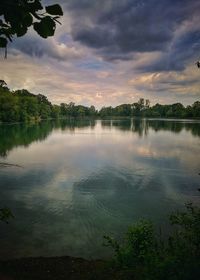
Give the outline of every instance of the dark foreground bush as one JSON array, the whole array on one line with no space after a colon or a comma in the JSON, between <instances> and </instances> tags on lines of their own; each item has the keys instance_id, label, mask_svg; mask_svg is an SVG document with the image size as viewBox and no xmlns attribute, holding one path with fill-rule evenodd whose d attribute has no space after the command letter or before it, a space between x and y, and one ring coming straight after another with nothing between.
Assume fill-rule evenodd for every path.
<instances>
[{"instance_id":1,"label":"dark foreground bush","mask_svg":"<svg viewBox=\"0 0 200 280\"><path fill-rule=\"evenodd\" d=\"M2 221L8 223L8 221L9 219L14 217L10 209L8 208L1 208L0 211L0 221Z\"/></svg>"},{"instance_id":2,"label":"dark foreground bush","mask_svg":"<svg viewBox=\"0 0 200 280\"><path fill-rule=\"evenodd\" d=\"M129 228L122 243L108 236L104 237L106 241L105 245L110 246L114 249L115 255L113 260L115 265L124 273L125 279L129 279L128 276L133 275L135 279L142 280L195 280L200 279L200 208L196 207L191 204L187 204L185 212L176 212L170 216L170 222L173 227L173 232L165 239L156 233L152 223L147 221L141 221Z\"/></svg>"}]
</instances>

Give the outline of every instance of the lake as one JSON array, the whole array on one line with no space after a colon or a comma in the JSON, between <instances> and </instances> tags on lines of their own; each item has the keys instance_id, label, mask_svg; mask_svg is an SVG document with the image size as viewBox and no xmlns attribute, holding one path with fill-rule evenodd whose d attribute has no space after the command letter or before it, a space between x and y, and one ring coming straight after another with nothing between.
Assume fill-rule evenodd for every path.
<instances>
[{"instance_id":1,"label":"lake","mask_svg":"<svg viewBox=\"0 0 200 280\"><path fill-rule=\"evenodd\" d=\"M88 258L101 258L109 256L110 251L102 245L104 234L119 237L126 231L127 227L142 218L148 218L168 231L167 219L172 210L182 209L185 202L191 201L199 203L200 172L200 122L187 120L131 119L120 120L108 120L46 121L36 124L31 123L25 124L0 125L0 208L5 206L11 209L16 218L10 220L9 224L0 223L0 237L1 259L35 256L58 256L67 255Z\"/></svg>"}]
</instances>

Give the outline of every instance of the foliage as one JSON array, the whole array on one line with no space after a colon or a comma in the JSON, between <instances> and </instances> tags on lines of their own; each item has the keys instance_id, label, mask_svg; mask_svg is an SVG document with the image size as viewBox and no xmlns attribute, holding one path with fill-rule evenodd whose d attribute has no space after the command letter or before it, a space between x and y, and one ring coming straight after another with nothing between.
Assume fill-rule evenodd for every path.
<instances>
[{"instance_id":1,"label":"foliage","mask_svg":"<svg viewBox=\"0 0 200 280\"><path fill-rule=\"evenodd\" d=\"M102 118L122 117L170 117L181 118L185 117L196 118L200 118L200 102L196 101L192 106L188 106L185 108L182 104L178 103L170 105L163 105L157 104L151 107L149 100L140 99L138 103L128 104L122 104L114 108L112 107L104 107L97 111L93 105L89 107L81 105L76 105L72 102L68 103L70 104L62 103L59 105L52 105L45 95L40 94L36 95L24 89L15 91L13 92L9 90L5 81L0 80L0 122L16 122L54 118L68 118L98 117Z\"/></svg>"},{"instance_id":2,"label":"foliage","mask_svg":"<svg viewBox=\"0 0 200 280\"><path fill-rule=\"evenodd\" d=\"M2 221L8 223L8 221L9 219L14 217L10 209L8 208L1 208L0 211L0 221Z\"/></svg>"},{"instance_id":3,"label":"foliage","mask_svg":"<svg viewBox=\"0 0 200 280\"><path fill-rule=\"evenodd\" d=\"M0 84L0 122L20 122L53 118L80 117L93 117L97 115L97 112L94 106L88 107L80 105L76 105L73 103L57 105L52 105L50 101L47 98L47 97L41 94L35 95L24 89L11 92L5 85L2 80L2 87Z\"/></svg>"},{"instance_id":4,"label":"foliage","mask_svg":"<svg viewBox=\"0 0 200 280\"><path fill-rule=\"evenodd\" d=\"M34 29L41 37L46 38L50 36L53 36L56 28L56 22L58 22L59 17L63 15L63 11L60 5L56 4L49 6L44 7L41 2L41 0L1 0L0 7L0 17L1 15L0 24L0 47L4 48L8 45L8 41L12 41L13 36L21 37L25 35L30 27L33 26Z\"/></svg>"},{"instance_id":5,"label":"foliage","mask_svg":"<svg viewBox=\"0 0 200 280\"><path fill-rule=\"evenodd\" d=\"M151 107L150 108L150 103L149 99L145 100L142 97L138 102L131 104L123 104L116 107L115 108L111 107L104 107L99 111L99 115L103 118L106 117L119 116L134 117L132 116L139 117L149 117L176 118L200 118L200 102L198 101L197 101L191 106L184 107L181 103L177 103L170 105L162 105L157 103L157 104Z\"/></svg>"},{"instance_id":6,"label":"foliage","mask_svg":"<svg viewBox=\"0 0 200 280\"><path fill-rule=\"evenodd\" d=\"M175 228L169 236L168 238L163 238L155 233L152 223L146 221L142 221L129 228L122 244L110 237L106 236L105 235L106 245L112 247L115 253L114 262L119 269L123 271L124 275L134 275L136 279L153 280L191 280L200 279L200 208L193 206L191 203L186 205L186 211L174 213L170 216L171 225Z\"/></svg>"}]
</instances>

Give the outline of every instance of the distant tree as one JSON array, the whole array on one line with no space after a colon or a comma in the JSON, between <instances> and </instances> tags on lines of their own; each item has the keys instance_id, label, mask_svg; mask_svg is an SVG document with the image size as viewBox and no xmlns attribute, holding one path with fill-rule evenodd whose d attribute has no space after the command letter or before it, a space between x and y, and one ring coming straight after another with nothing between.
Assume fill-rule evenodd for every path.
<instances>
[{"instance_id":1,"label":"distant tree","mask_svg":"<svg viewBox=\"0 0 200 280\"><path fill-rule=\"evenodd\" d=\"M198 61L194 64L196 64L199 69L200 67L200 61Z\"/></svg>"},{"instance_id":2,"label":"distant tree","mask_svg":"<svg viewBox=\"0 0 200 280\"><path fill-rule=\"evenodd\" d=\"M76 116L76 112L75 103L74 102L70 102L68 106L68 111L70 116L75 117Z\"/></svg>"},{"instance_id":3,"label":"distant tree","mask_svg":"<svg viewBox=\"0 0 200 280\"><path fill-rule=\"evenodd\" d=\"M0 80L0 122L7 122L30 121L53 118L64 118L93 117L98 116L102 118L109 117L130 117L134 116L143 117L166 117L185 118L183 117L192 118L200 118L200 101L197 101L192 105L185 107L180 103L177 103L169 105L165 105L157 104L151 107L148 105L150 104L149 100L140 99L138 102L131 104L122 104L115 107L102 107L98 112L94 106L87 107L82 105L76 105L72 102L68 103L70 104L62 103L60 105L52 105L45 95L40 94L36 95L24 89L14 91L10 91L5 85L5 81Z\"/></svg>"},{"instance_id":4,"label":"distant tree","mask_svg":"<svg viewBox=\"0 0 200 280\"><path fill-rule=\"evenodd\" d=\"M39 102L43 103L47 103L46 104L51 106L51 103L50 102L47 98L47 97L41 94L38 94L37 97L39 101Z\"/></svg>"},{"instance_id":5,"label":"distant tree","mask_svg":"<svg viewBox=\"0 0 200 280\"><path fill-rule=\"evenodd\" d=\"M144 98L140 98L138 102L140 109L141 111L144 107L145 102Z\"/></svg>"},{"instance_id":6,"label":"distant tree","mask_svg":"<svg viewBox=\"0 0 200 280\"><path fill-rule=\"evenodd\" d=\"M147 99L145 101L145 107L146 109L150 107L150 101L151 100Z\"/></svg>"},{"instance_id":7,"label":"distant tree","mask_svg":"<svg viewBox=\"0 0 200 280\"><path fill-rule=\"evenodd\" d=\"M138 102L132 104L133 115L138 116L142 115L141 114L142 110L146 108L145 103L145 102L144 98L140 98ZM146 105L148 105L148 102L150 105L150 103L147 99L146 101Z\"/></svg>"},{"instance_id":8,"label":"distant tree","mask_svg":"<svg viewBox=\"0 0 200 280\"><path fill-rule=\"evenodd\" d=\"M12 41L14 35L15 36L20 37L25 35L30 27L33 26L34 29L41 37L46 38L50 36L53 36L56 28L56 23L59 23L58 18L64 14L60 5L56 4L49 6L43 6L40 0L1 0L0 3L0 48L7 48L8 41Z\"/></svg>"},{"instance_id":9,"label":"distant tree","mask_svg":"<svg viewBox=\"0 0 200 280\"><path fill-rule=\"evenodd\" d=\"M0 87L8 86L7 85L7 84L4 80L0 80Z\"/></svg>"},{"instance_id":10,"label":"distant tree","mask_svg":"<svg viewBox=\"0 0 200 280\"><path fill-rule=\"evenodd\" d=\"M94 105L90 106L89 111L91 116L97 115L96 114L96 110L94 106L92 106Z\"/></svg>"},{"instance_id":11,"label":"distant tree","mask_svg":"<svg viewBox=\"0 0 200 280\"><path fill-rule=\"evenodd\" d=\"M194 104L192 106L193 112L193 116L196 117L200 117L200 101L198 101L194 102Z\"/></svg>"},{"instance_id":12,"label":"distant tree","mask_svg":"<svg viewBox=\"0 0 200 280\"><path fill-rule=\"evenodd\" d=\"M68 105L65 103L61 103L60 106L60 112L62 116L66 116L67 114Z\"/></svg>"},{"instance_id":13,"label":"distant tree","mask_svg":"<svg viewBox=\"0 0 200 280\"><path fill-rule=\"evenodd\" d=\"M85 108L82 106L78 106L77 111L77 115L81 117L84 117L86 115Z\"/></svg>"},{"instance_id":14,"label":"distant tree","mask_svg":"<svg viewBox=\"0 0 200 280\"><path fill-rule=\"evenodd\" d=\"M108 117L113 115L113 113L117 115L116 110L112 110L114 109L110 106L108 107L102 107L99 112L100 117L105 118L103 117Z\"/></svg>"},{"instance_id":15,"label":"distant tree","mask_svg":"<svg viewBox=\"0 0 200 280\"><path fill-rule=\"evenodd\" d=\"M129 104L122 104L118 106L113 110L115 115L126 116L130 116L131 114L131 105Z\"/></svg>"},{"instance_id":16,"label":"distant tree","mask_svg":"<svg viewBox=\"0 0 200 280\"><path fill-rule=\"evenodd\" d=\"M53 104L52 109L51 117L56 119L60 117L61 113L61 111L60 106L56 105L54 105Z\"/></svg>"}]
</instances>

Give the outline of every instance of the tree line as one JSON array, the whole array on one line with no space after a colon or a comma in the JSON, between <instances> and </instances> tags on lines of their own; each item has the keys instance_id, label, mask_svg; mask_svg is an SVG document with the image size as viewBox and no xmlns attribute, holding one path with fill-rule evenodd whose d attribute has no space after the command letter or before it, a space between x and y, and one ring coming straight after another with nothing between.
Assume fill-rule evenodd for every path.
<instances>
[{"instance_id":1,"label":"tree line","mask_svg":"<svg viewBox=\"0 0 200 280\"><path fill-rule=\"evenodd\" d=\"M152 106L150 106L150 102L148 99L140 98L138 102L131 104L122 104L118 106L114 107L103 107L99 112L99 116L103 118L106 117L111 116L109 117L115 116L134 117L154 117L171 118L175 117L176 118L199 118L200 116L200 102L198 101L195 102L191 105L186 106L186 107L180 103L178 103L167 105L162 105L158 103Z\"/></svg>"},{"instance_id":2,"label":"tree line","mask_svg":"<svg viewBox=\"0 0 200 280\"><path fill-rule=\"evenodd\" d=\"M98 117L102 118L111 117L157 117L196 118L200 118L200 101L196 101L193 105L189 105L185 107L180 103L176 103L171 105L165 105L157 104L150 107L150 101L142 98L136 103L130 104L124 104L114 107L102 107L99 111L93 106L88 107L81 105L76 105L72 102L68 103L70 104L62 103L59 105L53 105L44 95L40 94L35 95L24 89L21 90L11 91L3 80L0 80L0 122L19 122L55 118L67 118Z\"/></svg>"},{"instance_id":3,"label":"tree line","mask_svg":"<svg viewBox=\"0 0 200 280\"><path fill-rule=\"evenodd\" d=\"M71 117L90 117L97 116L97 111L94 106L88 107L80 105L76 105L72 102L68 104L61 103L60 105L53 105L47 98L47 97L41 94L36 95L31 93L27 90L23 89L22 90L10 91L4 81L0 80L0 122L16 122L46 119L54 118Z\"/></svg>"}]
</instances>

